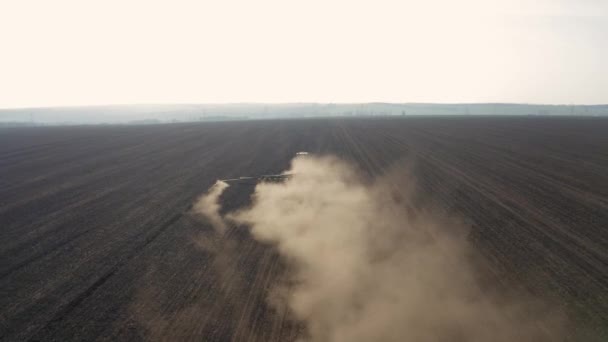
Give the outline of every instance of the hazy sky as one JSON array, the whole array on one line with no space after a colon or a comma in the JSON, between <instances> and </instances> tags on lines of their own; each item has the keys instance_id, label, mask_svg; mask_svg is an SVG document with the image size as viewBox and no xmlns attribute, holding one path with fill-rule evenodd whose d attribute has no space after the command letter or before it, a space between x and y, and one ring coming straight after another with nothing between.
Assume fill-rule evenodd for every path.
<instances>
[{"instance_id":1,"label":"hazy sky","mask_svg":"<svg viewBox=\"0 0 608 342\"><path fill-rule=\"evenodd\" d=\"M356 102L379 101L406 102L522 102L545 103L608 103L608 0L372 0L292 0L142 1L116 0L93 1L79 0L0 0L0 107L134 103L234 102Z\"/></svg>"}]
</instances>

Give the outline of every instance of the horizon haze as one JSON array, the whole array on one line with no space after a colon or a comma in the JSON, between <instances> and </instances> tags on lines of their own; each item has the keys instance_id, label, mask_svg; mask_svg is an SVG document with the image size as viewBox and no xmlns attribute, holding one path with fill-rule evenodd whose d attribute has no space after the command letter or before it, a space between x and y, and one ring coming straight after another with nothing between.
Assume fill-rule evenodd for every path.
<instances>
[{"instance_id":1,"label":"horizon haze","mask_svg":"<svg viewBox=\"0 0 608 342\"><path fill-rule=\"evenodd\" d=\"M249 120L281 118L282 119L324 117L373 117L438 115L443 116L509 115L516 116L582 116L587 117L608 116L608 105L553 105L489 103L441 104L433 103L287 103L279 104L257 103L207 104L163 104L88 106L6 109L0 109L0 126L48 125L101 124L158 124L163 123Z\"/></svg>"}]
</instances>

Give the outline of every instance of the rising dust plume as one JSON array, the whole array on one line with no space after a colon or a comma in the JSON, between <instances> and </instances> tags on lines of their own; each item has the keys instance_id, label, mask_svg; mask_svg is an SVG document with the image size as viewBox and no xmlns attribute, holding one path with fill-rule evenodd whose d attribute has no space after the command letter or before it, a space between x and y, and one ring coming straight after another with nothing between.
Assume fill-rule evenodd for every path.
<instances>
[{"instance_id":1,"label":"rising dust plume","mask_svg":"<svg viewBox=\"0 0 608 342\"><path fill-rule=\"evenodd\" d=\"M371 183L362 181L354 167L334 157L295 158L289 171L294 175L284 183L261 183L256 186L251 206L223 216L219 215L219 197L228 184L218 183L195 206L196 211L206 216L220 233L230 224L247 224L256 240L275 246L290 268L282 281L276 285L268 299L276 307L287 306L295 318L306 325L307 331L302 340L319 341L415 341L426 342L453 341L531 341L559 340L561 322L560 315L552 314L548 307L532 299L501 295L489 290L479 282L478 272L471 261L474 251L466 239L466 232L458 221L412 204L411 180L396 187L394 177L383 177Z\"/></svg>"}]
</instances>

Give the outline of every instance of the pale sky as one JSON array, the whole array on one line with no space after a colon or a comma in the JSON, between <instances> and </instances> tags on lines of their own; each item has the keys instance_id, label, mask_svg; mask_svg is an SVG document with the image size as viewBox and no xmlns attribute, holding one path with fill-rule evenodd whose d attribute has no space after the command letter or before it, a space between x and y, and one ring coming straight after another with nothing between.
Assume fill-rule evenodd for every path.
<instances>
[{"instance_id":1,"label":"pale sky","mask_svg":"<svg viewBox=\"0 0 608 342\"><path fill-rule=\"evenodd\" d=\"M307 102L502 102L572 104L608 103L608 0L369 0L281 0L153 1L107 0L101 1L71 0L0 0L0 108L17 107L142 103Z\"/></svg>"}]
</instances>

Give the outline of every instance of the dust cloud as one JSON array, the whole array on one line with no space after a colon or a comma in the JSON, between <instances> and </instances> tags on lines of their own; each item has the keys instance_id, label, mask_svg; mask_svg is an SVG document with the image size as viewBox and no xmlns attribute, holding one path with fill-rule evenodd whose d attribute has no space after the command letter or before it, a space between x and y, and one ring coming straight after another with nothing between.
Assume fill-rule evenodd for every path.
<instances>
[{"instance_id":1,"label":"dust cloud","mask_svg":"<svg viewBox=\"0 0 608 342\"><path fill-rule=\"evenodd\" d=\"M220 217L218 198L227 185L219 182L195 205L195 210L204 215L222 232L228 224L248 225L255 239L274 246L290 267L283 280L275 285L268 300L274 307L286 306L296 319L307 326L302 341L414 341L427 342L450 341L536 341L559 340L561 317L539 301L528 297L503 295L483 284L473 260L476 256L466 237L466 228L458 221L436 211L416 205L411 194L413 187L412 180L395 182L395 177L388 176L369 182L362 180L355 167L334 157L306 157L293 159L290 171L294 175L284 183L261 183L256 186L251 206Z\"/></svg>"},{"instance_id":2,"label":"dust cloud","mask_svg":"<svg viewBox=\"0 0 608 342\"><path fill-rule=\"evenodd\" d=\"M200 197L193 206L193 211L194 211L205 216L216 230L220 233L224 233L226 229L226 225L223 218L219 215L220 206L219 201L219 197L224 191L228 187L228 183L218 180L209 190L206 194Z\"/></svg>"}]
</instances>

